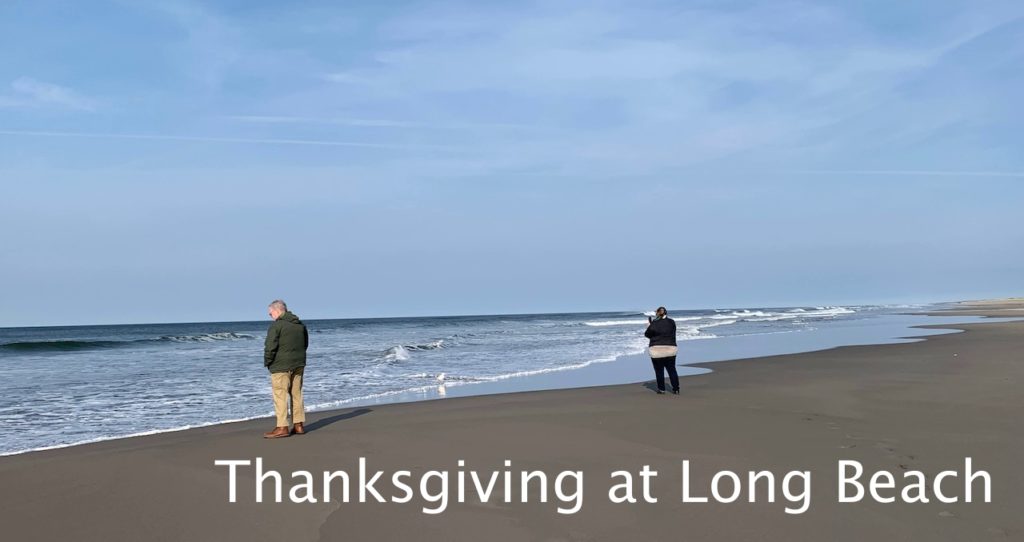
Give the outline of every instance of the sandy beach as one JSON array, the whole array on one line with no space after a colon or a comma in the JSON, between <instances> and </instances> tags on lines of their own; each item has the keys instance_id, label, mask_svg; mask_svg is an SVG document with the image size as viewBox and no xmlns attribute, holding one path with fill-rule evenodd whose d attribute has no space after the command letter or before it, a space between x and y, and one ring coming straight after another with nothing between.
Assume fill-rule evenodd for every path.
<instances>
[{"instance_id":1,"label":"sandy beach","mask_svg":"<svg viewBox=\"0 0 1024 542\"><path fill-rule=\"evenodd\" d=\"M1024 534L1024 475L1018 462L1024 454L1023 392L1024 322L992 321L954 326L966 332L931 337L916 343L844 347L824 351L707 364L714 372L683 379L681 396L654 395L648 383L460 398L313 413L305 436L269 441L260 438L273 422L257 420L0 458L0 516L5 540L627 540L657 538L673 540L965 540L1020 539ZM213 461L256 459L286 476L293 471L354 471L361 456L377 471L411 470L413 481L426 469L457 471L457 461L487 473L511 460L513 469L578 470L586 475L579 513L558 514L559 501L549 494L549 502L449 502L441 515L424 514L418 497L407 503L254 503L253 468L239 470L237 503L228 503L228 469ZM867 472L920 470L930 479L944 469L962 470L966 456L991 475L992 503L921 503L837 502L837 460L858 460ZM736 503L682 503L679 462L690 460L692 489L706 497L714 472L768 470L781 476L792 469L812 472L810 508L803 514L786 514L786 500L747 502L746 492ZM622 469L637 472L646 464L660 473L651 486L658 503L610 503L610 472ZM958 305L956 313L998 316L1024 316L1024 301ZM962 495L962 482L948 481L948 493Z\"/></svg>"}]
</instances>

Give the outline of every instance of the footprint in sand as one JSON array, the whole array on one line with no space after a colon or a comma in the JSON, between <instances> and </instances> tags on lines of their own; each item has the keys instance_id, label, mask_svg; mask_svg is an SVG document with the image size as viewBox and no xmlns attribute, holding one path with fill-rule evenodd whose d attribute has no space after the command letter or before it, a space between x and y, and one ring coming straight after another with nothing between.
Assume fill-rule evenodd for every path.
<instances>
[{"instance_id":1,"label":"footprint in sand","mask_svg":"<svg viewBox=\"0 0 1024 542\"><path fill-rule=\"evenodd\" d=\"M883 451L887 452L889 456L894 456L895 449L886 443L882 442L878 442L880 443L875 443L874 447Z\"/></svg>"}]
</instances>

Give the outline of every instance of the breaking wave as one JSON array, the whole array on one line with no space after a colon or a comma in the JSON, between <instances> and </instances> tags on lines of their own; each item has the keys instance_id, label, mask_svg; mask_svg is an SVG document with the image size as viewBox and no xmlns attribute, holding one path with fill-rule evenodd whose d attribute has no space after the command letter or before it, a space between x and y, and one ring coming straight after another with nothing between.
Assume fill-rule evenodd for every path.
<instances>
[{"instance_id":1,"label":"breaking wave","mask_svg":"<svg viewBox=\"0 0 1024 542\"><path fill-rule=\"evenodd\" d=\"M0 345L0 349L17 351L38 352L65 352L98 349L103 349L116 348L130 343L126 341L100 341L78 340L55 340L53 341L37 341L15 342Z\"/></svg>"},{"instance_id":2,"label":"breaking wave","mask_svg":"<svg viewBox=\"0 0 1024 542\"><path fill-rule=\"evenodd\" d=\"M606 321L592 321L584 322L584 325L588 326L597 327L614 326L631 325L640 326L646 324L647 320L608 320Z\"/></svg>"},{"instance_id":3,"label":"breaking wave","mask_svg":"<svg viewBox=\"0 0 1024 542\"><path fill-rule=\"evenodd\" d=\"M255 339L255 336L246 334L230 332L220 332L218 333L212 333L193 335L167 336L163 336L157 339L161 341L184 342L205 342Z\"/></svg>"},{"instance_id":4,"label":"breaking wave","mask_svg":"<svg viewBox=\"0 0 1024 542\"><path fill-rule=\"evenodd\" d=\"M169 342L189 343L194 342L201 343L219 341L248 340L256 338L252 335L230 332L220 332L192 335L164 336L154 339L114 340L66 340L32 341L15 342L0 344L0 350L6 350L26 352L70 352L121 348L148 343Z\"/></svg>"},{"instance_id":5,"label":"breaking wave","mask_svg":"<svg viewBox=\"0 0 1024 542\"><path fill-rule=\"evenodd\" d=\"M428 343L408 345L400 345L394 346L386 350L378 359L378 361L387 362L395 362L406 361L411 358L412 352L433 350L446 348L446 344L443 338Z\"/></svg>"}]
</instances>

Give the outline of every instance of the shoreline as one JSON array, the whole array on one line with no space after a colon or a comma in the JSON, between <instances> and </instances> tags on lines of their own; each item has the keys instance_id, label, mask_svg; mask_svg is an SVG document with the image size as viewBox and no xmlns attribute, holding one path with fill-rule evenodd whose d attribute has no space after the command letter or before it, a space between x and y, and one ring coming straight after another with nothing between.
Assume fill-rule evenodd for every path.
<instances>
[{"instance_id":1,"label":"shoreline","mask_svg":"<svg viewBox=\"0 0 1024 542\"><path fill-rule=\"evenodd\" d=\"M635 384L651 380L649 361L644 351L591 360L572 365L507 376L484 382L458 382L385 392L319 404L322 408L307 408L307 415L329 415L355 408L496 395ZM904 331L922 331L906 336L876 335L866 338L832 339L839 342L818 347L791 347L787 344L776 352L760 343L758 352L739 350L723 355L718 352L722 348L706 348L701 353L703 341L683 341L687 351L686 360L697 359L678 363L680 380L685 384L689 378L712 372L718 364L754 361L775 356L805 354L861 345L875 346L922 341L932 336L958 332L958 328L949 326L971 324L989 319L1024 318L1024 312L1003 313L1024 310L1011 302L1012 309L996 300L981 302L962 301L932 304L944 308L923 312L898 313L890 316L914 316L956 318L957 322L935 323L894 323ZM200 429L273 419L273 413L207 422L173 428L145 430L129 434L0 453L0 462L4 458L126 440L192 431ZM725 341L770 341L769 335L786 335L794 332L779 332L720 338ZM985 308L956 308L971 303L985 303ZM570 375L577 376L576 383L568 383Z\"/></svg>"},{"instance_id":2,"label":"shoreline","mask_svg":"<svg viewBox=\"0 0 1024 542\"><path fill-rule=\"evenodd\" d=\"M1024 376L1017 354L1024 345L1024 321L993 318L982 323L933 325L960 331L897 344L845 346L822 351L713 362L715 370L686 380L681 396L658 396L643 383L477 396L316 412L307 419L308 435L272 441L261 439L266 420L255 420L0 458L0 516L13 539L139 540L338 539L476 540L484 530L494 540L618 540L652 536L698 540L744 539L831 540L895 539L944 541L1015 538L1024 533L1024 520L1019 514L1024 476L1016 464L1024 450L1024 432L1017 414L1024 405L1018 383ZM258 458L285 475L299 469L313 472L351 468L359 456L387 473L406 468L417 475L433 468L453 469L458 459L475 468L487 468L511 459L516 467L546 470L578 469L589 477L578 515L559 515L553 503L452 503L442 516L422 514L423 498L404 504L367 502L254 503L252 468L239 474L240 500L227 503L228 473L215 460ZM838 486L831 478L838 459L859 461L867 472L918 470L929 476L964 463L965 456L992 475L992 503L839 504L832 498ZM685 504L678 500L679 460L694 463L694 484L706 494L713 471L765 469L778 474L795 468L814 473L812 506L801 516L786 515L783 502ZM657 504L612 505L600 481L611 471L644 465L664 473L653 489L661 499Z\"/></svg>"}]
</instances>

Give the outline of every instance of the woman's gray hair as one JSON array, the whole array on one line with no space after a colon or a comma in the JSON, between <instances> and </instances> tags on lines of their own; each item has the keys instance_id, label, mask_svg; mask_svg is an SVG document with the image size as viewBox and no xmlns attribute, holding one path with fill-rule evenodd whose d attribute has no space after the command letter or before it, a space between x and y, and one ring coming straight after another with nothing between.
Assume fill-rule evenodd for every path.
<instances>
[{"instance_id":1,"label":"woman's gray hair","mask_svg":"<svg viewBox=\"0 0 1024 542\"><path fill-rule=\"evenodd\" d=\"M282 300L278 299L273 301L269 304L269 307L272 308L283 311L287 311L287 304Z\"/></svg>"}]
</instances>

